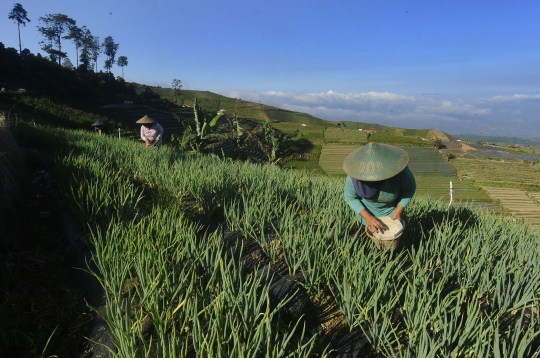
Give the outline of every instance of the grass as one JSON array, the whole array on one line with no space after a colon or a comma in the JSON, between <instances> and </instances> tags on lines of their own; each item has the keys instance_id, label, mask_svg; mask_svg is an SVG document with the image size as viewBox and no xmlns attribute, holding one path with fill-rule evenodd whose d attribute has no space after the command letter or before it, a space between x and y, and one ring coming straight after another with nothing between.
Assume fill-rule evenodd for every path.
<instances>
[{"instance_id":1,"label":"grass","mask_svg":"<svg viewBox=\"0 0 540 358\"><path fill-rule=\"evenodd\" d=\"M295 170L300 170L316 174L325 174L325 173L318 164L317 159L315 158L308 158L306 159L296 159L287 161L283 165L284 168Z\"/></svg>"},{"instance_id":2,"label":"grass","mask_svg":"<svg viewBox=\"0 0 540 358\"><path fill-rule=\"evenodd\" d=\"M415 197L407 209L407 231L402 238L403 250L391 253L379 251L360 233L351 211L342 199L343 179L282 170L275 166L262 166L222 161L216 158L197 156L165 147L150 151L132 142L88 133L27 127L25 138L56 148L55 175L64 194L82 222L87 223L101 280L108 293L108 307L105 318L111 327L120 356L178 356L191 352L202 356L229 355L301 356L324 355L326 345L317 337L302 333L302 320L287 320L287 299L271 303L268 282L242 265L244 255L225 254L220 239L221 232L204 227L195 214L218 220L220 224L259 244L261 264L286 263L287 275L302 275L302 287L312 297L328 297L342 312L350 329L362 332L370 347L364 356L484 356L502 352L507 356L533 356L538 346L534 338L540 331L536 300L540 290L539 251L530 249L538 246L540 236L526 225L467 207L448 207L447 203L424 197ZM183 202L189 196L194 203ZM155 199L169 196L169 201Z\"/></svg>"},{"instance_id":3,"label":"grass","mask_svg":"<svg viewBox=\"0 0 540 358\"><path fill-rule=\"evenodd\" d=\"M137 143L89 133L22 126L18 132L20 139L55 153L55 175L66 199L88 231L98 269L95 273L108 291L108 306L104 316L111 328L120 356L181 356L191 352L202 356L231 355L301 356L324 355L326 345L316 336L304 336L301 319L287 319L287 300L270 302L270 286L234 255L223 252L220 231L210 230L209 220L215 220L261 246L259 264L285 263L289 274L302 275L302 287L312 297L325 297L325 302L337 305L345 317L349 328L361 332L369 342L368 357L389 356L533 356L537 351L540 328L536 298L540 292L538 245L540 237L526 225L466 207L448 207L447 203L422 196L416 196L407 209L407 231L402 238L403 250L394 253L378 252L361 234L351 212L342 199L343 177L313 176L313 161L302 162L309 171L285 171L273 166L258 166L196 156L167 147L147 150ZM418 182L424 186L439 178L446 187L451 176L448 167L422 148L410 148L431 164L416 167ZM466 189L464 181L455 184L456 194ZM380 136L394 142L397 133ZM322 127L309 126L304 129L317 133ZM246 104L247 110L256 111L258 104ZM287 124L282 130L293 130L295 124ZM415 141L401 138L408 146ZM311 149L316 156L318 148L315 144Z\"/></svg>"},{"instance_id":4,"label":"grass","mask_svg":"<svg viewBox=\"0 0 540 358\"><path fill-rule=\"evenodd\" d=\"M288 122L271 122L272 127L286 134L293 132L297 130L305 136L309 140L315 144L322 144L324 140L324 136L323 132L326 126L317 125L313 125L301 126L302 123Z\"/></svg>"},{"instance_id":5,"label":"grass","mask_svg":"<svg viewBox=\"0 0 540 358\"><path fill-rule=\"evenodd\" d=\"M399 146L404 146L427 147L433 147L433 145L430 141L423 140L417 137L408 137L400 135L390 134L385 134L375 133L370 136L369 141L372 142L382 143L394 145Z\"/></svg>"},{"instance_id":6,"label":"grass","mask_svg":"<svg viewBox=\"0 0 540 358\"><path fill-rule=\"evenodd\" d=\"M513 188L519 188L534 191L540 190L540 171L521 161L495 160L477 158L473 159L469 158L458 158L451 161L456 168L460 178L474 181L479 185L495 186Z\"/></svg>"},{"instance_id":7,"label":"grass","mask_svg":"<svg viewBox=\"0 0 540 358\"><path fill-rule=\"evenodd\" d=\"M326 128L324 131L324 140L326 144L333 143L345 143L350 144L352 143L363 144L367 143L368 139L368 133L366 132L352 129L336 128Z\"/></svg>"}]
</instances>

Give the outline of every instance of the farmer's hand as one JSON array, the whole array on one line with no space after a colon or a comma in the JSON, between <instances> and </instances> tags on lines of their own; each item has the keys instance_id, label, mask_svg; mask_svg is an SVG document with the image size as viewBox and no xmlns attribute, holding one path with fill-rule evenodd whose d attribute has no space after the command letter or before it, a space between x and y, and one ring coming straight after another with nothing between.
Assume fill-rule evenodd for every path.
<instances>
[{"instance_id":1,"label":"farmer's hand","mask_svg":"<svg viewBox=\"0 0 540 358\"><path fill-rule=\"evenodd\" d=\"M145 143L146 147L149 147L150 145L149 141L147 140L145 140Z\"/></svg>"},{"instance_id":2,"label":"farmer's hand","mask_svg":"<svg viewBox=\"0 0 540 358\"><path fill-rule=\"evenodd\" d=\"M158 135L156 138L156 142L158 142L160 140L160 136Z\"/></svg>"},{"instance_id":3,"label":"farmer's hand","mask_svg":"<svg viewBox=\"0 0 540 358\"><path fill-rule=\"evenodd\" d=\"M404 210L404 207L400 205L396 205L398 206L395 208L391 218L394 220L398 220L402 221L401 216Z\"/></svg>"},{"instance_id":4,"label":"farmer's hand","mask_svg":"<svg viewBox=\"0 0 540 358\"><path fill-rule=\"evenodd\" d=\"M367 229L371 232L378 232L386 228L385 227L385 226L382 222L372 215L365 209L359 213L362 218L366 221L366 225Z\"/></svg>"}]
</instances>

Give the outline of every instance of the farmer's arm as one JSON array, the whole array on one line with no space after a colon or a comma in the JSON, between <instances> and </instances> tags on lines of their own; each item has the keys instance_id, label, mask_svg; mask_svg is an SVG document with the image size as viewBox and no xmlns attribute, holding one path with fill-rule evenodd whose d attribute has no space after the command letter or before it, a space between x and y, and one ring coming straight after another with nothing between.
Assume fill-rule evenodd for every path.
<instances>
[{"instance_id":1,"label":"farmer's arm","mask_svg":"<svg viewBox=\"0 0 540 358\"><path fill-rule=\"evenodd\" d=\"M344 197L346 202L356 214L358 214L363 210L365 210L365 207L360 200L355 190L352 182L352 178L348 175L345 182L344 191Z\"/></svg>"},{"instance_id":2,"label":"farmer's arm","mask_svg":"<svg viewBox=\"0 0 540 358\"><path fill-rule=\"evenodd\" d=\"M344 196L346 203L350 206L353 211L361 217L364 224L372 229L372 231L376 231L383 228L384 226L380 221L367 210L357 195L352 182L352 178L349 176L347 176L344 188Z\"/></svg>"},{"instance_id":3,"label":"farmer's arm","mask_svg":"<svg viewBox=\"0 0 540 358\"><path fill-rule=\"evenodd\" d=\"M145 136L145 129L144 125L141 125L140 132L140 136L142 140L146 142L147 140L147 138Z\"/></svg>"},{"instance_id":4,"label":"farmer's arm","mask_svg":"<svg viewBox=\"0 0 540 358\"><path fill-rule=\"evenodd\" d=\"M392 215L392 219L396 220L401 220L401 216L405 208L409 203L416 191L416 184L415 179L413 174L407 166L399 175L400 195L400 199Z\"/></svg>"}]
</instances>

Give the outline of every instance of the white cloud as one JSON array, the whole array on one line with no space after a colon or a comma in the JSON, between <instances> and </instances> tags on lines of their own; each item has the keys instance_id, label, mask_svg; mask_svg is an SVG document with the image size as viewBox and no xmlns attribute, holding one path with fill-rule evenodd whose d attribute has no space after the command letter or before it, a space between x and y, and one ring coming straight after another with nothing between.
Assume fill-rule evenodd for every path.
<instances>
[{"instance_id":1,"label":"white cloud","mask_svg":"<svg viewBox=\"0 0 540 358\"><path fill-rule=\"evenodd\" d=\"M416 110L420 112L429 113L445 113L451 115L461 115L465 114L474 115L486 115L491 113L491 110L488 108L480 108L472 105L468 103L458 103L446 100L438 103L436 102L432 102L428 105L419 105Z\"/></svg>"},{"instance_id":2,"label":"white cloud","mask_svg":"<svg viewBox=\"0 0 540 358\"><path fill-rule=\"evenodd\" d=\"M488 100L494 102L514 102L526 100L533 100L540 99L540 94L534 95L513 94L515 95L507 96L494 96L489 98Z\"/></svg>"},{"instance_id":3,"label":"white cloud","mask_svg":"<svg viewBox=\"0 0 540 358\"><path fill-rule=\"evenodd\" d=\"M263 92L262 95L265 96L279 98L285 98L289 100L306 103L338 103L359 104L369 102L383 102L388 103L409 102L413 102L417 99L413 96L403 95L386 92L380 93L375 92L359 93L341 93L330 90L326 92L297 94L283 92L271 91Z\"/></svg>"},{"instance_id":4,"label":"white cloud","mask_svg":"<svg viewBox=\"0 0 540 358\"><path fill-rule=\"evenodd\" d=\"M540 131L536 124L536 113L540 113L540 95L529 95L497 96L489 98L464 98L439 95L406 95L387 92L341 93L331 90L326 92L312 93L296 93L276 91L256 92L230 92L230 96L262 103L294 111L305 112L329 120L347 120L411 128L437 129L455 134L476 132L488 135L510 135L540 138ZM519 122L514 116L520 116Z\"/></svg>"}]
</instances>

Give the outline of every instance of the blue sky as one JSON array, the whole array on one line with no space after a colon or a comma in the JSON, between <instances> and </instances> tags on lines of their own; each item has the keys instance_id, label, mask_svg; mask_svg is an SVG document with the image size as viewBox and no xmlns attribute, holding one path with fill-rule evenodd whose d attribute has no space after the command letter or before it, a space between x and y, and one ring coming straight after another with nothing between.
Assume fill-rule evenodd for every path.
<instances>
[{"instance_id":1,"label":"blue sky","mask_svg":"<svg viewBox=\"0 0 540 358\"><path fill-rule=\"evenodd\" d=\"M32 22L21 28L22 47L40 53L39 17L56 13L65 14L77 21L78 26L86 25L101 40L110 35L120 45L117 56L127 56L129 63L124 72L127 81L170 87L173 78L182 79L184 89L199 89L305 112L331 120L352 120L413 128L439 129L454 134L469 133L540 138L540 3L533 1L387 1L248 0L146 1L57 1L20 0ZM15 2L3 1L0 7L0 40L5 46L18 48L17 26L7 18ZM63 45L72 61L76 63L74 47L66 41ZM119 76L122 69L115 67L112 71ZM98 61L101 68L105 59L103 55Z\"/></svg>"}]
</instances>

